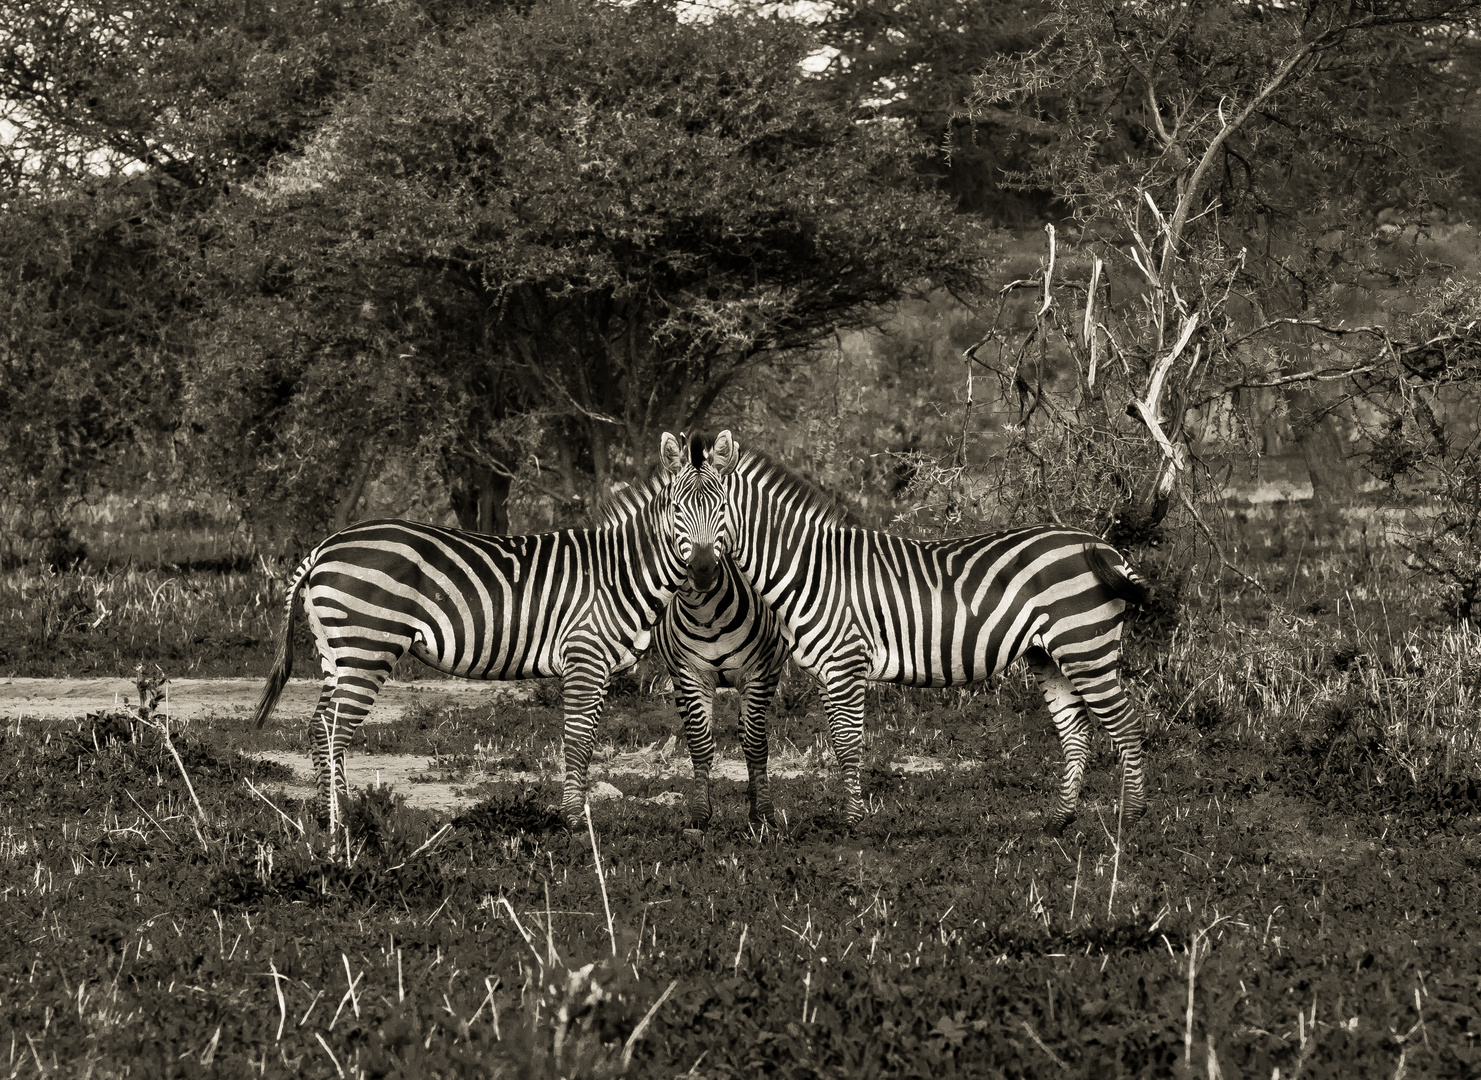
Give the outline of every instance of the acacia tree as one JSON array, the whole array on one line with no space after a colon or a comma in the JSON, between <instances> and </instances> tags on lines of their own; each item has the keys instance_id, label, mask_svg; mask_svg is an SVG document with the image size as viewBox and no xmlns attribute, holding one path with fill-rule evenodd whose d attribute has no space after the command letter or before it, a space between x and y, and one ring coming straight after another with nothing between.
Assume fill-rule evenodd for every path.
<instances>
[{"instance_id":1,"label":"acacia tree","mask_svg":"<svg viewBox=\"0 0 1481 1080\"><path fill-rule=\"evenodd\" d=\"M814 40L803 26L736 13L701 23L681 23L667 4L609 5L554 1L496 15L422 45L342 103L301 158L283 166L274 182L241 193L229 224L232 273L256 290L276 293L259 317L277 328L287 306L296 326L358 326L387 360L361 372L368 349L327 347L325 332L287 342L278 330L230 333L238 341L278 336L281 345L213 353L200 403L203 429L216 431L221 411L247 416L259 447L271 443L284 471L297 458L319 408L299 387L346 385L334 421L351 429L387 430L396 424L363 411L362 402L393 397L426 407L397 421L395 439L437 449L447 461L509 477L533 454L569 495L645 461L659 429L697 427L738 373L782 351L804 349L841 326L878 320L880 306L926 283L964 288L976 280L985 260L982 236L907 168L914 137L895 123L863 123L827 98L798 66ZM284 390L271 413L249 403L271 398ZM237 387L228 400L209 388Z\"/></svg>"},{"instance_id":2,"label":"acacia tree","mask_svg":"<svg viewBox=\"0 0 1481 1080\"><path fill-rule=\"evenodd\" d=\"M864 117L886 118L911 126L923 143L916 167L936 180L940 190L957 200L960 209L1001 223L1037 217L1047 209L1048 192L1015 190L1003 184L1006 174L1024 169L1025 141L1011 138L1012 130L962 114L986 58L1024 53L1040 43L1041 23L1048 10L1046 4L976 0L830 0L816 25L820 42L834 53L822 74L825 91Z\"/></svg>"},{"instance_id":3,"label":"acacia tree","mask_svg":"<svg viewBox=\"0 0 1481 1080\"><path fill-rule=\"evenodd\" d=\"M51 0L0 0L0 115L7 123L6 152L0 159L12 191L86 187L111 172L142 167L192 189L252 176L275 156L289 151L325 114L339 95L426 33L468 17L469 5L441 0L382 3L359 0L200 0L101 0L85 3ZM487 11L492 4L473 1L472 8Z\"/></svg>"},{"instance_id":4,"label":"acacia tree","mask_svg":"<svg viewBox=\"0 0 1481 1080\"><path fill-rule=\"evenodd\" d=\"M85 4L0 0L0 380L0 490L35 520L29 524L42 534L64 531L66 511L80 497L110 483L135 484L148 475L171 483L211 480L184 449L183 372L193 368L205 316L242 299L218 293L205 265L224 235L214 211L235 185L250 183L325 118L333 102L422 35L467 18L468 7L456 3L358 2L109 0Z\"/></svg>"},{"instance_id":5,"label":"acacia tree","mask_svg":"<svg viewBox=\"0 0 1481 1080\"><path fill-rule=\"evenodd\" d=\"M1044 44L1028 54L992 61L978 81L971 114L1017 125L1037 149L1022 182L1048 186L1070 207L1081 233L1032 279L1012 283L1042 295L1028 340L996 331L971 355L999 374L1024 407L1019 447L1033 466L1022 477L1051 496L1081 499L1077 513L1120 520L1124 537L1145 536L1161 522L1186 476L1192 419L1205 418L1244 389L1309 389L1368 367L1369 359L1313 351L1310 336L1328 330L1342 343L1356 336L1328 316L1333 283L1366 268L1332 258L1334 247L1354 253L1360 238L1334 230L1394 201L1422 207L1434 179L1425 168L1426 128L1469 91L1464 64L1475 37L1475 4L1440 0L1376 0L1361 4L1311 0L1302 5L1060 3L1047 23ZM1052 347L1074 364L1070 385L1054 383ZM1318 432L1327 407L1314 397L1305 400L1308 425ZM1085 485L1086 477L1119 480L1119 485ZM1275 332L1287 335L1275 348L1264 341Z\"/></svg>"}]
</instances>

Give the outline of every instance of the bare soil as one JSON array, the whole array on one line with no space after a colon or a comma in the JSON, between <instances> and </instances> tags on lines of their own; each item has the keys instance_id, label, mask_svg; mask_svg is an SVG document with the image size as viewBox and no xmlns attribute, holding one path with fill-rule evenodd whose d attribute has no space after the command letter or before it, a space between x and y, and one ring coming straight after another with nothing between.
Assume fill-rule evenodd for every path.
<instances>
[{"instance_id":1,"label":"bare soil","mask_svg":"<svg viewBox=\"0 0 1481 1080\"><path fill-rule=\"evenodd\" d=\"M478 790L485 783L533 783L559 786L563 771L559 757L552 757L533 770L501 768L492 762L445 761L425 754L366 753L350 750L345 765L350 788L387 787L403 795L411 808L453 813L474 805L485 795ZM627 799L660 805L680 804L693 774L685 747L674 736L665 741L625 754L610 747L599 748L592 766L592 801ZM0 714L9 724L34 719L75 719L130 703L137 692L131 680L118 678L65 679L15 678L0 681ZM516 683L439 680L422 683L387 682L366 724L388 723L402 718L410 709L447 705L474 706L529 699L530 686ZM165 712L176 722L249 713L256 706L264 680L236 678L170 680ZM311 762L307 754L263 749L249 756L285 765L294 772L294 779L270 788L291 798L309 798L314 792ZM321 691L319 680L297 679L286 685L274 714L280 717L308 717ZM768 773L775 779L790 779L822 771L812 754L777 747L773 750ZM949 763L938 758L910 755L892 767L901 773L927 773L949 768L977 767L977 762ZM747 772L743 759L719 755L712 772L713 779L746 782Z\"/></svg>"},{"instance_id":2,"label":"bare soil","mask_svg":"<svg viewBox=\"0 0 1481 1080\"><path fill-rule=\"evenodd\" d=\"M10 720L32 718L82 718L87 714L131 703L137 697L133 681L126 678L13 678L0 680L0 715ZM410 708L427 703L442 703L442 699L470 705L501 700L526 700L530 692L528 685L457 680L421 682L387 682L367 723L386 722L400 718ZM164 711L177 721L253 710L265 686L265 679L239 678L197 679L182 678L169 681ZM316 703L321 685L318 679L292 679L284 689L276 710L279 715L309 714Z\"/></svg>"}]
</instances>

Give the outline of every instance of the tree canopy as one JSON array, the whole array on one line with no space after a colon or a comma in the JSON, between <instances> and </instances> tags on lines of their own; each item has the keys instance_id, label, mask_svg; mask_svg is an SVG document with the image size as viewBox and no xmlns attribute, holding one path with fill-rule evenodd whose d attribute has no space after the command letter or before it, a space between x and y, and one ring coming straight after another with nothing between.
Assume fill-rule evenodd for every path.
<instances>
[{"instance_id":1,"label":"tree canopy","mask_svg":"<svg viewBox=\"0 0 1481 1080\"><path fill-rule=\"evenodd\" d=\"M876 307L927 281L952 288L971 284L982 263L981 241L901 165L907 139L890 124L861 124L822 98L797 67L811 40L796 24L738 16L685 25L665 7L552 3L489 17L455 36L428 41L340 104L307 153L245 194L232 208L253 234L232 257L261 289L261 266L272 266L273 292L325 329L294 344L303 386L353 380L344 354L377 385L433 387L443 404L422 418L405 417L404 443L445 424L451 454L470 463L509 470L540 446L527 427L510 435L507 420L536 416L554 445L556 477L571 492L648 454L659 430L697 425L736 373L767 354L809 346L841 325L875 318ZM249 388L254 371L232 368L227 379ZM365 365L366 350L399 358ZM366 417L365 426L384 430L389 417ZM266 307L268 323L281 325L276 302Z\"/></svg>"},{"instance_id":2,"label":"tree canopy","mask_svg":"<svg viewBox=\"0 0 1481 1080\"><path fill-rule=\"evenodd\" d=\"M1432 220L1445 179L1437 168L1436 136L1475 92L1477 4L1467 2L1396 0L1359 4L1312 0L1304 5L1057 3L1039 46L1018 55L992 58L978 81L970 113L1017 129L1034 148L1020 182L1054 190L1081 229L1038 276L1019 283L1043 292L1035 326L1040 352L1029 370L1004 337L979 357L1011 383L1049 442L1024 429L1026 451L1038 463L1052 447L1060 461L1119 444L1122 456L1103 463L1112 475L1147 477L1133 510L1144 527L1160 521L1187 461L1191 415L1206 417L1248 401L1249 391L1279 390L1299 414L1315 484L1323 467L1340 465L1344 450L1328 427L1333 406L1313 391L1369 364L1373 357L1339 360L1362 337L1340 323L1351 288L1370 288L1376 275L1417 278L1419 256L1402 265L1372 243L1378 213ZM1062 397L1044 380L1042 344L1050 333L1074 361L1076 386ZM1393 325L1394 336L1429 336L1434 328ZM1141 434L1125 427L1128 410Z\"/></svg>"},{"instance_id":3,"label":"tree canopy","mask_svg":"<svg viewBox=\"0 0 1481 1080\"><path fill-rule=\"evenodd\" d=\"M148 63L131 82L111 59L91 58L120 81L116 99L155 102L158 109L98 111L32 93L31 113L144 163L147 171L212 192L153 228L168 239L172 262L160 275L184 283L197 303L187 340L172 351L181 386L176 439L247 507L293 507L299 520L329 519L347 482L388 452L410 453L454 483L511 475L535 460L567 495L636 466L660 429L698 425L740 370L881 317L881 305L923 287L970 288L983 271L987 237L908 167L916 134L899 122L861 122L798 67L816 40L799 24L740 13L687 24L666 4L609 5L556 0L522 7L491 7L450 20L399 4L323 16L319 4L286 10L251 33L241 25L211 50L196 15L166 5L143 14L173 29L197 74L156 95ZM293 28L323 17L319 44L306 52Z\"/></svg>"}]
</instances>

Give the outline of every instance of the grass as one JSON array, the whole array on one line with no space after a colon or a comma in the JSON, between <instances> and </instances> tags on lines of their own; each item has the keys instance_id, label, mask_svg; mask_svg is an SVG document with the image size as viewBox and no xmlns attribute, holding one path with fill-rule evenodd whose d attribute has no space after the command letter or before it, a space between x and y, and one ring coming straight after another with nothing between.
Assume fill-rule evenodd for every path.
<instances>
[{"instance_id":1,"label":"grass","mask_svg":"<svg viewBox=\"0 0 1481 1080\"><path fill-rule=\"evenodd\" d=\"M1259 572L1265 591L1198 569L1177 548L1138 555L1167 605L1136 625L1126 668L1151 730L1152 816L1118 835L1113 759L1099 739L1080 820L1058 843L1038 834L1060 763L1037 693L1021 671L964 691L869 690L865 785L872 812L854 833L842 833L838 777L821 766L821 702L805 679L784 684L773 723L773 747L803 773L773 781L787 827L758 837L745 828L743 783L716 783L717 825L697 842L684 838L684 809L631 798L594 804L592 835L565 832L556 819L559 694L547 684L521 705L428 707L362 730L360 752L426 755L485 799L451 820L406 807L385 790L357 793L346 834L327 835L295 800L274 794L283 772L238 751L307 749L306 723L283 717L258 734L228 716L196 721L173 739L205 812L200 817L158 732L66 722L26 723L0 760L0 895L10 947L0 954L0 1009L14 1037L3 1065L15 1075L212 1075L911 1076L1471 1076L1481 1069L1477 937L1481 819L1481 644L1474 629L1455 624L1376 522L1270 506L1229 521L1230 558ZM8 673L125 673L159 658L169 674L264 674L281 605L261 565L210 573L85 566L67 575L15 569L2 581ZM635 692L636 679L615 693L601 730L605 759L666 743L679 729L672 705ZM720 702L721 753L738 757L734 698ZM500 779L506 769L536 771L536 784ZM914 758L941 764L927 773L904 768Z\"/></svg>"},{"instance_id":2,"label":"grass","mask_svg":"<svg viewBox=\"0 0 1481 1080\"><path fill-rule=\"evenodd\" d=\"M141 569L133 564L112 570L85 564L64 573L43 567L21 567L0 575L0 670L6 677L114 675L131 672L138 663L157 664L176 676L263 674L271 664L275 635L282 619L281 586L264 568L216 570Z\"/></svg>"},{"instance_id":3,"label":"grass","mask_svg":"<svg viewBox=\"0 0 1481 1080\"><path fill-rule=\"evenodd\" d=\"M684 839L682 809L623 799L593 807L599 871L588 834L565 832L554 813L557 787L490 783L485 801L450 821L407 808L386 791L361 791L350 807L348 839L319 830L296 801L277 798L285 819L246 786L272 793L282 773L219 747L217 721L195 724L173 740L205 811L201 820L157 732L56 721L10 738L0 798L0 886L11 944L0 961L0 1008L15 1037L15 1073L145 1075L617 1075L688 1075L1212 1075L1346 1075L1465 1075L1474 1064L1476 942L1467 927L1478 900L1475 806L1458 815L1439 793L1355 788L1336 798L1306 759L1274 758L1231 723L1201 728L1180 720L1163 731L1151 819L1117 837L1110 752L1097 754L1078 828L1057 843L1036 831L1057 770L1057 747L1038 716L1019 721L986 694L963 708L933 700L910 702L871 741L866 782L874 812L854 834L839 831L841 786L821 771L775 782L789 824L781 836L745 830L742 784L719 784L720 822L698 843ZM447 735L532 750L545 731L538 707L517 707L479 733L471 716L448 716ZM916 775L894 767L936 731L986 766ZM613 707L632 732L657 721L631 720L632 698Z\"/></svg>"}]
</instances>

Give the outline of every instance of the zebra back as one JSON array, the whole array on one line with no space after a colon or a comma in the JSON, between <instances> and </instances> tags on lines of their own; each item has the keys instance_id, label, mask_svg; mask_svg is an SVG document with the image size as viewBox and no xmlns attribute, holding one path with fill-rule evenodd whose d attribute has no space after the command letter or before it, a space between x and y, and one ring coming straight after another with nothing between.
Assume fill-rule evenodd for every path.
<instances>
[{"instance_id":1,"label":"zebra back","mask_svg":"<svg viewBox=\"0 0 1481 1080\"><path fill-rule=\"evenodd\" d=\"M1085 650L1080 638L1114 653L1125 603L1142 600L1145 590L1114 549L1092 533L1050 525L1034 525L987 535L923 541L842 525L835 506L806 481L760 453L738 452L726 471L731 547L741 571L790 630L798 663L818 673L831 657L857 646L868 647L868 678L924 686L954 685L989 677L1037 644Z\"/></svg>"}]
</instances>

